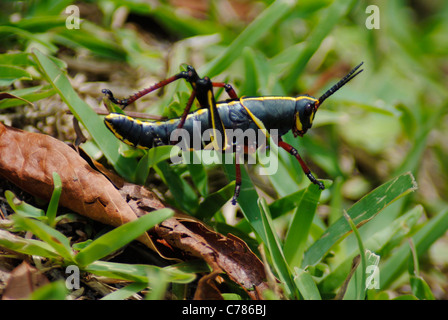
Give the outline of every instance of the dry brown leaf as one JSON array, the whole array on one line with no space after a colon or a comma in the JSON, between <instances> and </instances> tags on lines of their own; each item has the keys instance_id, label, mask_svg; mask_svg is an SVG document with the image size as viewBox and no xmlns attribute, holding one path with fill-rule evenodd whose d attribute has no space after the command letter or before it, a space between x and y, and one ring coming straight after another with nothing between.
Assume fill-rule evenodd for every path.
<instances>
[{"instance_id":1,"label":"dry brown leaf","mask_svg":"<svg viewBox=\"0 0 448 320\"><path fill-rule=\"evenodd\" d=\"M0 175L30 194L49 200L53 191L52 172L58 173L62 182L62 191L59 204L99 222L114 226L119 226L138 217L122 198L119 192L104 175L95 170L71 148L64 143L50 136L37 133L26 132L0 123ZM144 235L138 239L152 249L156 250L148 235Z\"/></svg>"},{"instance_id":2,"label":"dry brown leaf","mask_svg":"<svg viewBox=\"0 0 448 320\"><path fill-rule=\"evenodd\" d=\"M218 275L223 271L219 270L216 270L207 275L204 276L199 280L197 289L194 296L194 300L224 300L216 284L215 280Z\"/></svg>"},{"instance_id":3,"label":"dry brown leaf","mask_svg":"<svg viewBox=\"0 0 448 320\"><path fill-rule=\"evenodd\" d=\"M7 285L2 296L2 300L11 300L28 299L33 292L37 289L50 282L39 270L24 261L11 272Z\"/></svg>"},{"instance_id":4,"label":"dry brown leaf","mask_svg":"<svg viewBox=\"0 0 448 320\"><path fill-rule=\"evenodd\" d=\"M246 243L234 235L230 234L226 237L212 230L200 221L184 215L178 216L166 220L154 228L155 232L172 246L186 252L192 256L200 258L206 261L213 268L213 273L218 272L225 272L229 278L240 285L248 294L253 299L262 299L262 292L268 288L264 266L258 258L249 248ZM210 288L210 280L216 277L209 277L203 282ZM197 290L202 290L199 286ZM209 289L204 289L204 291L209 291Z\"/></svg>"}]
</instances>

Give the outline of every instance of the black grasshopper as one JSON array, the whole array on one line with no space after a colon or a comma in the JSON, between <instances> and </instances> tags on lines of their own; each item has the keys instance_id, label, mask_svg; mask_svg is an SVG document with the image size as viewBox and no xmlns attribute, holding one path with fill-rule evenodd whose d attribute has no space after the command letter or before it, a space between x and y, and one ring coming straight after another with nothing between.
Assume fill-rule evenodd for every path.
<instances>
[{"instance_id":1,"label":"black grasshopper","mask_svg":"<svg viewBox=\"0 0 448 320\"><path fill-rule=\"evenodd\" d=\"M182 117L165 121L141 121L119 113L111 113L104 118L105 124L115 136L129 145L142 148L151 148L158 145L167 145L178 141L172 134L178 129L184 129L192 138L198 135L197 128L199 123L201 140L205 130L211 131L210 140L195 145L193 141L187 141L187 145L200 149L212 148L216 150L234 152L241 147L235 140L229 138L228 130L239 130L243 133L253 129L258 135L261 131L267 139L274 132L274 141L298 160L305 174L311 182L324 189L324 185L313 176L310 170L295 148L282 140L281 136L292 130L294 136L303 136L312 125L317 110L324 101L357 75L364 70L357 71L362 63L352 70L318 99L307 95L300 95L296 97L274 96L248 97L238 97L230 84L218 82L212 82L208 77L200 78L193 67L188 66L186 70L137 93L127 99L121 100L115 98L110 90L104 89L103 92L109 100L124 107L146 94L162 87L178 79L184 79L192 85L192 92ZM241 185L241 175L239 161L235 161L236 169L236 184L232 203L236 204ZM223 87L231 98L224 101L215 101L213 87ZM201 108L189 114L192 103L196 97Z\"/></svg>"}]
</instances>

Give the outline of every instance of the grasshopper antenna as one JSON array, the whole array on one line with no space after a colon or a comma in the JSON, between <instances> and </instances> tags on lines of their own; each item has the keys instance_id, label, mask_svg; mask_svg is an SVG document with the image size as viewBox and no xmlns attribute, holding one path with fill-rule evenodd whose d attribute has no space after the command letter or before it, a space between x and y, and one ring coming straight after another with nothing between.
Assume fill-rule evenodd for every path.
<instances>
[{"instance_id":1,"label":"grasshopper antenna","mask_svg":"<svg viewBox=\"0 0 448 320\"><path fill-rule=\"evenodd\" d=\"M353 69L343 78L336 84L324 93L318 100L318 105L323 104L321 103L337 91L364 70L362 69L357 72L356 71L360 68L363 63L362 61L360 64Z\"/></svg>"}]
</instances>

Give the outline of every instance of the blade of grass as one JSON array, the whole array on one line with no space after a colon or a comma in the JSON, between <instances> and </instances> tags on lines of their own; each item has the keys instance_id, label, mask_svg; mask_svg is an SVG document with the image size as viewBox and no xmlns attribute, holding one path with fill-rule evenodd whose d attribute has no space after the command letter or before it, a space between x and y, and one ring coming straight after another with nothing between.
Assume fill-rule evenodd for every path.
<instances>
[{"instance_id":1,"label":"blade of grass","mask_svg":"<svg viewBox=\"0 0 448 320\"><path fill-rule=\"evenodd\" d=\"M0 109L4 109L21 105L28 104L33 105L33 102L49 97L55 94L57 92L52 88L47 87L49 86L37 86L23 89L12 90L7 92L14 97L6 98L0 101Z\"/></svg>"},{"instance_id":2,"label":"blade of grass","mask_svg":"<svg viewBox=\"0 0 448 320\"><path fill-rule=\"evenodd\" d=\"M320 46L323 40L328 36L331 31L337 24L341 18L347 14L355 2L352 0L350 1L334 1L323 13L319 15L320 17L319 23L315 25L313 31L309 34L307 43L301 52L295 63L289 67L289 71L284 78L283 83L286 92L290 92L296 83L297 77L302 74L310 59Z\"/></svg>"},{"instance_id":3,"label":"blade of grass","mask_svg":"<svg viewBox=\"0 0 448 320\"><path fill-rule=\"evenodd\" d=\"M208 192L207 175L203 164L199 162L200 158L197 156L201 154L196 151L190 152L191 161L187 161L186 164L189 171L191 179L201 195L203 197L207 196ZM184 154L185 157L188 157L189 155Z\"/></svg>"},{"instance_id":4,"label":"blade of grass","mask_svg":"<svg viewBox=\"0 0 448 320\"><path fill-rule=\"evenodd\" d=\"M3 86L2 87L11 85L14 82L18 80L32 80L31 76L26 70L19 67L6 65L0 65L0 86Z\"/></svg>"},{"instance_id":5,"label":"blade of grass","mask_svg":"<svg viewBox=\"0 0 448 320\"><path fill-rule=\"evenodd\" d=\"M298 206L294 213L292 220L287 232L283 247L283 251L286 259L290 267L300 266L306 246L310 228L314 217L319 199L322 191L314 184L310 184L303 194Z\"/></svg>"},{"instance_id":6,"label":"blade of grass","mask_svg":"<svg viewBox=\"0 0 448 320\"><path fill-rule=\"evenodd\" d=\"M11 217L15 223L15 225L23 230L30 231L37 237L46 243L50 246L62 257L68 262L74 262L74 252L70 246L70 242L68 238L63 235L63 234L44 223L40 221L31 218L23 217L19 214L16 214Z\"/></svg>"},{"instance_id":7,"label":"blade of grass","mask_svg":"<svg viewBox=\"0 0 448 320\"><path fill-rule=\"evenodd\" d=\"M232 182L227 185L221 189L211 194L204 199L200 204L196 212L195 212L194 216L202 220L206 220L211 219L220 208L228 201L232 198L236 183Z\"/></svg>"},{"instance_id":8,"label":"blade of grass","mask_svg":"<svg viewBox=\"0 0 448 320\"><path fill-rule=\"evenodd\" d=\"M242 211L244 216L249 223L252 229L261 240L266 243L266 239L265 232L263 225L262 216L259 208L257 204L259 198L254 186L248 174L243 165L241 165L241 169L242 183L240 193L238 200L238 204ZM225 164L224 162L223 166L227 176L230 181L235 181L235 164Z\"/></svg>"},{"instance_id":9,"label":"blade of grass","mask_svg":"<svg viewBox=\"0 0 448 320\"><path fill-rule=\"evenodd\" d=\"M278 0L274 2L253 20L233 41L230 45L226 47L222 53L200 70L201 74L206 74L211 78L224 70L241 55L245 47L249 47L256 42L269 30L288 13L295 4L293 1Z\"/></svg>"},{"instance_id":10,"label":"blade of grass","mask_svg":"<svg viewBox=\"0 0 448 320\"><path fill-rule=\"evenodd\" d=\"M297 207L302 199L306 189L302 189L300 190L295 192L289 195L276 200L269 205L269 209L271 213L273 219L274 219L292 210Z\"/></svg>"},{"instance_id":11,"label":"blade of grass","mask_svg":"<svg viewBox=\"0 0 448 320\"><path fill-rule=\"evenodd\" d=\"M417 206L391 222L385 227L378 226L377 231L367 237L363 237L366 248L367 247L371 250L377 252L388 252L387 247L391 246L394 247L404 239L417 223L423 214L423 209L421 206ZM352 260L359 250L357 246L350 247L344 246L341 250L344 254L344 259L337 263L331 265L332 271L320 281L319 286L322 292L333 292L344 282L347 277L347 270L349 270L352 263Z\"/></svg>"},{"instance_id":12,"label":"blade of grass","mask_svg":"<svg viewBox=\"0 0 448 320\"><path fill-rule=\"evenodd\" d=\"M57 280L59 281L52 282L44 286L39 288L32 293L30 297L31 300L65 300L65 299L68 294L68 290L63 280Z\"/></svg>"},{"instance_id":13,"label":"blade of grass","mask_svg":"<svg viewBox=\"0 0 448 320\"><path fill-rule=\"evenodd\" d=\"M262 217L263 226L265 234L265 238L268 240L264 243L271 258L272 262L280 280L285 286L286 294L290 299L296 297L298 292L292 277L291 272L280 245L280 242L273 227L273 225L268 206L264 198L259 198L258 203Z\"/></svg>"},{"instance_id":14,"label":"blade of grass","mask_svg":"<svg viewBox=\"0 0 448 320\"><path fill-rule=\"evenodd\" d=\"M448 230L448 210L443 210L425 224L412 238L412 240L415 245L416 250L420 256L440 237ZM394 280L398 278L405 269L410 257L411 253L408 243L403 243L383 265L381 271L381 289L387 288Z\"/></svg>"},{"instance_id":15,"label":"blade of grass","mask_svg":"<svg viewBox=\"0 0 448 320\"><path fill-rule=\"evenodd\" d=\"M59 203L59 199L62 191L62 183L59 175L55 172L53 172L53 176L54 190L53 192L46 212L47 222L50 226L54 228L55 226L55 220Z\"/></svg>"},{"instance_id":16,"label":"blade of grass","mask_svg":"<svg viewBox=\"0 0 448 320\"><path fill-rule=\"evenodd\" d=\"M162 161L157 164L154 168L159 174L163 179L168 186L171 193L178 206L187 212L191 213L197 208L198 204L198 197L193 189L166 161Z\"/></svg>"},{"instance_id":17,"label":"blade of grass","mask_svg":"<svg viewBox=\"0 0 448 320\"><path fill-rule=\"evenodd\" d=\"M420 274L419 267L418 254L414 244L412 238L408 238L409 245L411 250L412 258L409 269L410 282L412 291L416 297L422 300L435 300L433 293L432 294L431 289L427 283L424 279Z\"/></svg>"},{"instance_id":18,"label":"blade of grass","mask_svg":"<svg viewBox=\"0 0 448 320\"><path fill-rule=\"evenodd\" d=\"M50 58L35 48L33 52L34 59L39 66L43 74L58 93L64 102L66 103L70 110L89 132L93 138L98 144L107 159L112 163L119 174L131 181L133 176L132 168L136 168L136 163L134 159L126 158L122 157L118 151L120 143L106 127L101 119L77 94L72 87L65 73L60 68L56 66Z\"/></svg>"},{"instance_id":19,"label":"blade of grass","mask_svg":"<svg viewBox=\"0 0 448 320\"><path fill-rule=\"evenodd\" d=\"M105 234L92 242L86 247L78 252L75 258L79 265L85 266L117 250L137 238L145 232L174 214L171 209L167 208L151 212L135 220L122 225L119 227Z\"/></svg>"},{"instance_id":20,"label":"blade of grass","mask_svg":"<svg viewBox=\"0 0 448 320\"><path fill-rule=\"evenodd\" d=\"M311 275L306 271L302 269L295 267L294 270L295 270L294 281L300 293L305 300L322 300L321 296L316 284L313 279Z\"/></svg>"},{"instance_id":21,"label":"blade of grass","mask_svg":"<svg viewBox=\"0 0 448 320\"><path fill-rule=\"evenodd\" d=\"M396 200L417 189L415 180L411 173L405 173L385 183L368 194L348 209L347 213L358 228L369 221L387 206ZM343 238L352 230L344 217L340 217L334 224L330 226L322 236L306 251L302 266L313 265L320 261L328 250Z\"/></svg>"},{"instance_id":22,"label":"blade of grass","mask_svg":"<svg viewBox=\"0 0 448 320\"><path fill-rule=\"evenodd\" d=\"M366 276L365 272L367 263L366 261L366 257L364 245L360 235L357 228L355 224L348 214L344 211L344 217L348 222L358 242L359 249L361 261L360 260L361 270L360 272L361 276L361 280L356 288L356 299L359 300L364 300L366 292L366 279L365 281Z\"/></svg>"},{"instance_id":23,"label":"blade of grass","mask_svg":"<svg viewBox=\"0 0 448 320\"><path fill-rule=\"evenodd\" d=\"M56 250L46 243L45 242L33 239L26 239L22 237L17 236L9 232L0 229L0 246L16 252L32 256L38 256L47 258L52 259L56 259L60 258L60 257Z\"/></svg>"},{"instance_id":24,"label":"blade of grass","mask_svg":"<svg viewBox=\"0 0 448 320\"><path fill-rule=\"evenodd\" d=\"M143 290L149 286L146 282L134 282L107 295L100 299L101 300L124 300Z\"/></svg>"},{"instance_id":25,"label":"blade of grass","mask_svg":"<svg viewBox=\"0 0 448 320\"><path fill-rule=\"evenodd\" d=\"M21 216L26 217L30 217L38 219L45 219L45 215L44 211L40 209L28 204L25 202L18 199L15 195L15 194L8 190L6 190L5 193L5 197L9 205L13 211L20 214Z\"/></svg>"},{"instance_id":26,"label":"blade of grass","mask_svg":"<svg viewBox=\"0 0 448 320\"><path fill-rule=\"evenodd\" d=\"M53 53L57 52L58 48L53 44L47 41L42 40L41 38L34 34L23 29L10 26L0 26L0 35L3 34L8 34L6 35L14 34L24 39L32 41L37 43L50 52Z\"/></svg>"},{"instance_id":27,"label":"blade of grass","mask_svg":"<svg viewBox=\"0 0 448 320\"><path fill-rule=\"evenodd\" d=\"M153 275L157 272L166 274L168 281L178 283L189 283L195 279L197 276L193 273L184 272L171 267L161 268L153 265L129 264L120 263L98 260L84 267L83 270L97 275L102 276L129 281L134 281L148 284L148 282L154 281Z\"/></svg>"},{"instance_id":28,"label":"blade of grass","mask_svg":"<svg viewBox=\"0 0 448 320\"><path fill-rule=\"evenodd\" d=\"M135 177L134 181L138 184L142 185L146 182L150 169L156 164L162 161L169 159L173 148L176 148L176 146L160 146L149 149L140 160L137 165L135 173Z\"/></svg>"},{"instance_id":29,"label":"blade of grass","mask_svg":"<svg viewBox=\"0 0 448 320\"><path fill-rule=\"evenodd\" d=\"M264 175L267 175L273 186L279 195L281 197L289 195L294 188L295 185L299 186L300 177L299 179L296 178L303 176L303 172L297 160L292 158L290 154L281 148L278 147L271 137L270 139L269 144L269 153L259 150L258 154L260 163L263 167L261 168ZM284 137L288 137L287 133ZM300 172L296 170L300 168ZM293 142L297 144L297 141Z\"/></svg>"},{"instance_id":30,"label":"blade of grass","mask_svg":"<svg viewBox=\"0 0 448 320\"><path fill-rule=\"evenodd\" d=\"M150 283L151 290L150 291L146 296L146 300L161 300L163 299L167 289L169 282L168 276L166 273L162 272L161 273L161 269L155 269L148 271L148 277L152 279Z\"/></svg>"}]
</instances>

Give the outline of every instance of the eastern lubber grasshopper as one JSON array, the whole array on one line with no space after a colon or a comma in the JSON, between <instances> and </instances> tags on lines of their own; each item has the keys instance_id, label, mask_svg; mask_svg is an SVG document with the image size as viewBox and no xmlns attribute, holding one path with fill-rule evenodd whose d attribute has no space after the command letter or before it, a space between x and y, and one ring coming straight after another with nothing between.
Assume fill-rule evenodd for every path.
<instances>
[{"instance_id":1,"label":"eastern lubber grasshopper","mask_svg":"<svg viewBox=\"0 0 448 320\"><path fill-rule=\"evenodd\" d=\"M150 122L137 120L125 115L115 113L111 113L105 117L105 124L117 138L132 146L143 148L151 148L157 145L164 145L173 143L171 135L177 129L183 129L194 136L194 122L201 124L202 130L212 129L211 142L207 145L201 144L200 149L212 147L216 150L235 152L241 146L227 139L226 130L240 129L244 131L252 129L256 130L260 129L267 138L271 131L275 131L278 146L295 156L309 180L320 188L324 189L323 183L315 178L295 148L282 140L281 136L292 130L294 136L303 136L311 126L317 110L324 101L357 75L364 70L357 71L363 63L361 63L352 70L318 99L307 95L302 95L295 97L272 96L252 97L238 97L231 85L220 82L212 82L208 77L200 78L193 67L188 66L186 70L137 93L124 100L115 99L111 91L107 89L102 90L106 99L125 108L129 104L143 96L168 84L179 79L184 79L192 85L192 93L188 101L182 117L165 121ZM232 203L236 204L241 185L241 174L239 161L235 161L236 169L236 183ZM213 87L220 87L225 89L230 98L224 101L215 102ZM201 106L197 111L189 113L195 97Z\"/></svg>"}]
</instances>

